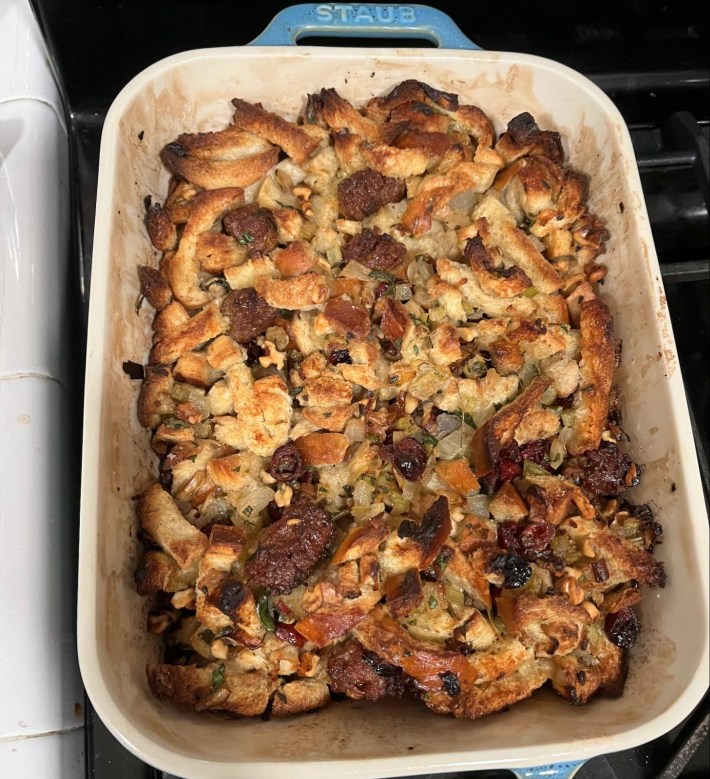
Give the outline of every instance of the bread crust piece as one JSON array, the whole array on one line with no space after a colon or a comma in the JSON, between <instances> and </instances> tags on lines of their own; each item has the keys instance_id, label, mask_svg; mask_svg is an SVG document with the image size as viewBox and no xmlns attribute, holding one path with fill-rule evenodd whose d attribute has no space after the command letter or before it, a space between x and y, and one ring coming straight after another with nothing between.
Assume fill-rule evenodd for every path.
<instances>
[{"instance_id":1,"label":"bread crust piece","mask_svg":"<svg viewBox=\"0 0 710 779\"><path fill-rule=\"evenodd\" d=\"M179 136L177 140L166 145L161 153L161 159L168 169L195 185L210 190L226 187L246 187L261 179L278 160L278 149L256 134L241 131L231 126L220 132L210 133L186 134Z\"/></svg>"},{"instance_id":2,"label":"bread crust piece","mask_svg":"<svg viewBox=\"0 0 710 779\"><path fill-rule=\"evenodd\" d=\"M240 673L229 663L211 663L203 668L192 665L180 666L164 664L147 665L146 670L149 686L153 694L160 700L167 700L177 705L200 711L222 711L241 716L256 716L264 712L275 685L274 681L263 671L256 671L249 673Z\"/></svg>"},{"instance_id":3,"label":"bread crust piece","mask_svg":"<svg viewBox=\"0 0 710 779\"><path fill-rule=\"evenodd\" d=\"M315 150L319 144L318 139L311 136L302 128L284 119L278 115L267 111L259 104L252 104L239 98L235 98L231 101L235 109L233 120L235 126L256 134L280 147L298 164L303 163Z\"/></svg>"},{"instance_id":4,"label":"bread crust piece","mask_svg":"<svg viewBox=\"0 0 710 779\"><path fill-rule=\"evenodd\" d=\"M170 495L161 488L159 484L154 484L145 491L139 499L137 511L141 526L177 563L182 570L194 565L208 547L208 538L185 519Z\"/></svg>"},{"instance_id":5,"label":"bread crust piece","mask_svg":"<svg viewBox=\"0 0 710 779\"><path fill-rule=\"evenodd\" d=\"M580 370L580 385L576 395L575 411L572 427L573 435L567 447L571 454L578 455L588 450L598 448L606 422L615 360L614 332L612 316L606 304L597 298L582 302L580 310L581 351Z\"/></svg>"},{"instance_id":6,"label":"bread crust piece","mask_svg":"<svg viewBox=\"0 0 710 779\"><path fill-rule=\"evenodd\" d=\"M182 354L190 351L210 341L223 333L226 329L225 323L218 310L216 304L209 304L193 317L188 319L173 332L157 340L154 344L150 354L150 362L154 365L165 365L175 362Z\"/></svg>"},{"instance_id":7,"label":"bread crust piece","mask_svg":"<svg viewBox=\"0 0 710 779\"><path fill-rule=\"evenodd\" d=\"M208 230L227 213L244 202L244 191L239 188L228 188L200 193L195 198L191 215L185 226L175 255L170 259L167 269L167 277L175 297L187 309L193 309L203 306L210 301L211 297L209 293L200 288L198 275L200 270L200 263L197 251L199 236Z\"/></svg>"},{"instance_id":8,"label":"bread crust piece","mask_svg":"<svg viewBox=\"0 0 710 779\"><path fill-rule=\"evenodd\" d=\"M314 679L300 679L287 683L277 689L273 699L271 714L276 717L282 717L314 710L321 708L328 704L330 700L330 691L326 682Z\"/></svg>"}]
</instances>

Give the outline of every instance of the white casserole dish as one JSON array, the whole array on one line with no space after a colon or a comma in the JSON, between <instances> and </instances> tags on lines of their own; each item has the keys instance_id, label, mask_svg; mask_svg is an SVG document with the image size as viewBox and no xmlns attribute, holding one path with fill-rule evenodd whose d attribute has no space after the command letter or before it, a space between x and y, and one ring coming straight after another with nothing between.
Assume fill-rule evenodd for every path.
<instances>
[{"instance_id":1,"label":"white casserole dish","mask_svg":"<svg viewBox=\"0 0 710 779\"><path fill-rule=\"evenodd\" d=\"M476 51L258 46L191 51L162 60L136 77L117 97L107 117L102 138L91 285L84 430L79 593L79 656L85 687L99 715L124 745L148 763L183 778L266 779L286 770L288 778L385 777L497 767L510 768L581 760L644 743L669 731L691 712L708 687L708 524L681 375L658 265L628 131L614 104L588 80L560 64L527 55ZM230 98L238 96L295 119L308 93L330 86L358 105L410 77L460 95L461 102L478 104L494 121L498 132L519 112L529 110L543 128L561 131L569 162L591 176L591 208L605 220L612 236L604 259L611 269L602 293L615 315L617 337L623 338L624 360L616 378L626 399L625 429L631 437L631 453L647 470L632 500L652 503L666 532L656 554L667 565L668 585L663 591L646 592L641 611L643 631L633 651L625 695L617 700L595 700L578 709L545 691L505 712L474 722L437 717L416 701L342 702L315 714L284 720L229 721L181 711L153 699L146 686L144 665L159 658L159 641L145 632L146 601L135 593L133 575L140 553L133 497L154 480L156 465L146 432L137 423L135 403L139 385L122 372L122 361L144 362L150 345L152 312L146 306L136 316L137 265L156 263L143 223L144 196L163 201L168 177L158 158L160 148L181 133L224 128L231 116Z\"/></svg>"}]
</instances>

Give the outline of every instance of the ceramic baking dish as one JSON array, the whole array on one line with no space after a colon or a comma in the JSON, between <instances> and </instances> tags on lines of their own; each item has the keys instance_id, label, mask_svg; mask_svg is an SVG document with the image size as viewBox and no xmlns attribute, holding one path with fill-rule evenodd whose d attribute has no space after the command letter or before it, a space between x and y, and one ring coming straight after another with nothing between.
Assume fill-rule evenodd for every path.
<instances>
[{"instance_id":1,"label":"ceramic baking dish","mask_svg":"<svg viewBox=\"0 0 710 779\"><path fill-rule=\"evenodd\" d=\"M79 656L85 686L98 714L123 744L147 762L177 776L210 779L265 779L284 774L290 778L385 777L496 767L518 769L556 763L557 775L571 775L572 765L599 754L630 748L666 733L690 713L708 687L708 526L685 395L657 261L629 135L621 115L609 99L587 79L559 64L532 56L476 50L445 15L420 6L295 6L281 13L254 46L191 51L162 60L130 81L108 112L102 139L92 268L84 430L79 593ZM135 593L132 576L140 554L133 497L153 481L156 463L134 411L138 385L121 370L124 360L144 362L150 345L152 312L145 307L136 315L137 265L156 263L142 223L145 195L162 200L168 180L157 153L181 132L222 128L231 118L230 98L239 96L295 119L308 93L330 86L358 104L410 77L459 94L462 101L483 107L501 132L509 118L529 110L544 128L561 131L570 163L591 176L592 209L604 219L612 235L605 260L610 270L602 295L614 312L618 338L623 338L624 360L617 377L626 400L626 426L635 460L645 464L645 476L633 499L654 505L666 533L656 553L667 565L668 587L646 594L641 612L643 631L633 653L625 694L618 700L596 700L579 709L544 691L506 712L472 722L438 717L415 701L343 702L315 714L278 721L231 721L183 712L150 697L143 665L159 657L159 641L145 632L146 601ZM354 23L369 33L394 35L394 29L431 38L445 48L379 49L284 46L306 30L351 35Z\"/></svg>"}]
</instances>

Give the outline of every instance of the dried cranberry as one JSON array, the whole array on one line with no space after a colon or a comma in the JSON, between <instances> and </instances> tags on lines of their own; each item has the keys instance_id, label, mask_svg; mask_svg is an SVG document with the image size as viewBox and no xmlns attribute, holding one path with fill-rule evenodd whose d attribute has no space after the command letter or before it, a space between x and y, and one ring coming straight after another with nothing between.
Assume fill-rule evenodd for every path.
<instances>
[{"instance_id":1,"label":"dried cranberry","mask_svg":"<svg viewBox=\"0 0 710 779\"><path fill-rule=\"evenodd\" d=\"M403 439L393 446L391 453L391 458L395 467L402 477L409 481L417 481L421 479L425 471L427 463L427 455L423 445L413 438L409 437Z\"/></svg>"},{"instance_id":2,"label":"dried cranberry","mask_svg":"<svg viewBox=\"0 0 710 779\"><path fill-rule=\"evenodd\" d=\"M572 407L574 400L574 396L575 395L571 394L565 397L557 397L554 403L555 406L559 406L563 409L567 409Z\"/></svg>"},{"instance_id":3,"label":"dried cranberry","mask_svg":"<svg viewBox=\"0 0 710 779\"><path fill-rule=\"evenodd\" d=\"M605 621L605 630L610 641L620 647L627 649L633 647L637 640L640 630L640 622L635 612L629 607L624 607L619 612L612 614L608 614Z\"/></svg>"},{"instance_id":4,"label":"dried cranberry","mask_svg":"<svg viewBox=\"0 0 710 779\"><path fill-rule=\"evenodd\" d=\"M278 622L275 631L275 635L280 639L297 647L303 646L305 639L296 629L293 625L281 622Z\"/></svg>"},{"instance_id":5,"label":"dried cranberry","mask_svg":"<svg viewBox=\"0 0 710 779\"><path fill-rule=\"evenodd\" d=\"M267 505L267 512L269 517L272 522L278 521L281 517L283 513L283 507L279 507L273 499Z\"/></svg>"},{"instance_id":6,"label":"dried cranberry","mask_svg":"<svg viewBox=\"0 0 710 779\"><path fill-rule=\"evenodd\" d=\"M543 439L539 439L527 443L519 447L520 454L523 460L527 460L535 463L540 466L544 467L547 463L545 458L547 457L550 447L550 442Z\"/></svg>"},{"instance_id":7,"label":"dried cranberry","mask_svg":"<svg viewBox=\"0 0 710 779\"><path fill-rule=\"evenodd\" d=\"M335 349L330 352L329 360L330 364L335 366L336 365L344 363L347 364L352 364L352 359L347 349Z\"/></svg>"},{"instance_id":8,"label":"dried cranberry","mask_svg":"<svg viewBox=\"0 0 710 779\"><path fill-rule=\"evenodd\" d=\"M384 281L379 283L375 289L375 299L378 299L383 296L386 296L387 294L392 292L392 285L388 282Z\"/></svg>"},{"instance_id":9,"label":"dried cranberry","mask_svg":"<svg viewBox=\"0 0 710 779\"><path fill-rule=\"evenodd\" d=\"M288 482L300 478L303 474L305 470L305 464L299 451L293 443L289 443L276 449L272 456L272 460L269 469L269 474L278 482Z\"/></svg>"},{"instance_id":10,"label":"dried cranberry","mask_svg":"<svg viewBox=\"0 0 710 779\"><path fill-rule=\"evenodd\" d=\"M516 554L502 554L493 558L490 562L490 567L492 571L503 574L505 588L518 588L524 586L530 578L532 574L531 565Z\"/></svg>"},{"instance_id":11,"label":"dried cranberry","mask_svg":"<svg viewBox=\"0 0 710 779\"><path fill-rule=\"evenodd\" d=\"M251 340L248 344L246 350L247 354L246 363L250 367L258 363L258 359L265 354L263 349L255 340Z\"/></svg>"},{"instance_id":12,"label":"dried cranberry","mask_svg":"<svg viewBox=\"0 0 710 779\"><path fill-rule=\"evenodd\" d=\"M555 526L550 523L544 522L540 523L531 524L524 528L520 534L520 543L525 551L533 551L537 552L546 549L556 534Z\"/></svg>"},{"instance_id":13,"label":"dried cranberry","mask_svg":"<svg viewBox=\"0 0 710 779\"><path fill-rule=\"evenodd\" d=\"M519 477L522 473L522 469L520 465L512 460L507 458L500 461L498 468L498 471L500 478L503 482L508 482L515 478Z\"/></svg>"},{"instance_id":14,"label":"dried cranberry","mask_svg":"<svg viewBox=\"0 0 710 779\"><path fill-rule=\"evenodd\" d=\"M595 561L590 565L596 582L600 583L606 581L609 577L609 571L605 560L602 557L602 559Z\"/></svg>"},{"instance_id":15,"label":"dried cranberry","mask_svg":"<svg viewBox=\"0 0 710 779\"><path fill-rule=\"evenodd\" d=\"M402 358L401 351L393 342L385 338L381 343L383 357L389 361L396 361Z\"/></svg>"},{"instance_id":16,"label":"dried cranberry","mask_svg":"<svg viewBox=\"0 0 710 779\"><path fill-rule=\"evenodd\" d=\"M319 479L319 475L317 470L313 467L308 467L303 474L298 480L302 484L314 484L318 483Z\"/></svg>"},{"instance_id":17,"label":"dried cranberry","mask_svg":"<svg viewBox=\"0 0 710 779\"><path fill-rule=\"evenodd\" d=\"M520 555L523 550L519 539L521 531L519 523L511 521L505 521L498 524L497 543L499 547L511 553Z\"/></svg>"}]
</instances>

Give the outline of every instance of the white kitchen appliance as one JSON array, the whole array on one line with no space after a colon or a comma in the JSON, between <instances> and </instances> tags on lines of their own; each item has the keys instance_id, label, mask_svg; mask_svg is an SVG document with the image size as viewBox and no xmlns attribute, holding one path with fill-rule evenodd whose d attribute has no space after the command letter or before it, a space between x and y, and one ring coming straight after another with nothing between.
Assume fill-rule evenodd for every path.
<instances>
[{"instance_id":1,"label":"white kitchen appliance","mask_svg":"<svg viewBox=\"0 0 710 779\"><path fill-rule=\"evenodd\" d=\"M74 315L68 305L69 251L69 184L67 136L60 96L51 73L44 44L27 0L0 1L0 335L0 429L4 441L0 454L0 642L0 778L78 779L84 776L83 690L77 666L75 621L78 440L75 433L80 406L80 388L72 385L71 353L75 348L68 325Z\"/></svg>"}]
</instances>

